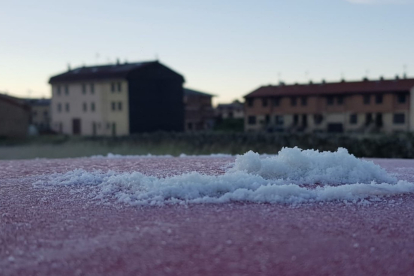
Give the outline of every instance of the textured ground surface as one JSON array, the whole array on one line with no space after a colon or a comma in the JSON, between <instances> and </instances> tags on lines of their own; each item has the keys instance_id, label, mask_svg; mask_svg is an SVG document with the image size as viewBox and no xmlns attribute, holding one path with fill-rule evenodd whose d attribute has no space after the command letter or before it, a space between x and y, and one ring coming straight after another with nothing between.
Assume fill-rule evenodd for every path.
<instances>
[{"instance_id":1,"label":"textured ground surface","mask_svg":"<svg viewBox=\"0 0 414 276\"><path fill-rule=\"evenodd\" d=\"M308 204L297 207L283 205L234 203L230 204L152 207L134 207L118 204L99 204L79 194L74 194L66 187L42 189L31 186L39 175L68 171L76 168L124 171L139 171L150 175L165 176L194 170L210 174L220 174L232 158L168 158L110 159L106 158L14 161L0 161L0 275L414 275L414 196L405 195L367 206L340 203L318 204ZM374 160L399 178L414 181L414 160Z\"/></svg>"}]
</instances>

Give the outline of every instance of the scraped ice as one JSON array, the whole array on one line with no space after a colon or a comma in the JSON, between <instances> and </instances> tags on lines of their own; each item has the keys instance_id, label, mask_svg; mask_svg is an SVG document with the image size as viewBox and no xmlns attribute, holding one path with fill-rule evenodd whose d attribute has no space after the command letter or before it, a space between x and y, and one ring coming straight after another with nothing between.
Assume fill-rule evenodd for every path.
<instances>
[{"instance_id":1,"label":"scraped ice","mask_svg":"<svg viewBox=\"0 0 414 276\"><path fill-rule=\"evenodd\" d=\"M240 202L281 203L295 204L311 202L338 201L358 201L366 199L374 199L414 192L414 184L406 181L398 181L379 166L369 161L358 159L351 155L344 149L339 149L335 152L320 152L312 150L303 150L296 148L283 148L277 156L264 157L252 152L237 157L233 167L223 174L219 175L207 175L194 172L162 178L146 175L140 172L88 171L78 169L67 173L50 175L47 179L35 183L36 186L53 185L63 185L75 188L90 187L93 197L104 200L109 199L115 199L121 202L136 205L150 205L204 203L222 203L236 201Z\"/></svg>"}]
</instances>

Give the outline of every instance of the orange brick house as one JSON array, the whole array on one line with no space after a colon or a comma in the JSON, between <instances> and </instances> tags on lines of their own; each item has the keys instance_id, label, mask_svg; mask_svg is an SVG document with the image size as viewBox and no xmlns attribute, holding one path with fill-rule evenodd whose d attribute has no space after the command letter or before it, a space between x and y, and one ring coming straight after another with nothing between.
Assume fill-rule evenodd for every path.
<instances>
[{"instance_id":1,"label":"orange brick house","mask_svg":"<svg viewBox=\"0 0 414 276\"><path fill-rule=\"evenodd\" d=\"M401 79L397 77L390 80L368 80L349 82L344 81L333 83L315 83L286 85L282 83L276 86L262 86L245 96L245 131L256 131L307 132L385 132L414 131L414 79Z\"/></svg>"}]
</instances>

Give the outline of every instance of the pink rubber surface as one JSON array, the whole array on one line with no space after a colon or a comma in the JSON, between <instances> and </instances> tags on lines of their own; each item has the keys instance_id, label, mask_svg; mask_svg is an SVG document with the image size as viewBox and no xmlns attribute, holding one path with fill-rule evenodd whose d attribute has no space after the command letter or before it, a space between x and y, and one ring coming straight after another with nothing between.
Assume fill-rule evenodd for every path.
<instances>
[{"instance_id":1,"label":"pink rubber surface","mask_svg":"<svg viewBox=\"0 0 414 276\"><path fill-rule=\"evenodd\" d=\"M0 275L414 275L414 195L399 196L368 206L341 203L317 204L308 204L297 207L283 205L234 203L230 204L151 207L133 207L116 203L103 205L72 192L68 187L48 188L35 188L31 185L40 175L68 171L76 168L124 171L139 171L151 175L165 176L194 170L210 174L224 173L224 166L233 160L232 158L193 158L85 159L38 160L20 161L0 161ZM414 180L414 160L374 160L391 173L398 173L398 179Z\"/></svg>"}]
</instances>

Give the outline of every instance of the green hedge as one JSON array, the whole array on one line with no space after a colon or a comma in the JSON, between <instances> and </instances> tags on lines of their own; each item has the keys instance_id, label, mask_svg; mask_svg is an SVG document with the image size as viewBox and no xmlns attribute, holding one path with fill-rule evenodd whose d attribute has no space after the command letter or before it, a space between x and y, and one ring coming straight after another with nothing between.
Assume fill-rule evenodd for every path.
<instances>
[{"instance_id":1,"label":"green hedge","mask_svg":"<svg viewBox=\"0 0 414 276\"><path fill-rule=\"evenodd\" d=\"M349 152L359 157L404 158L414 158L414 136L408 133L387 135L383 134L368 135L346 134L335 135L329 134L283 134L220 132L170 133L160 132L147 134L141 134L124 137L83 137L49 136L18 140L10 140L6 139L0 140L0 159L10 159L44 157L49 158L75 157L110 153L119 154L166 154L177 155L181 153L190 154L203 154L220 153L241 154L251 150L261 153L275 154L283 147L292 147L296 146L304 149L335 150L339 147L347 148Z\"/></svg>"}]
</instances>

